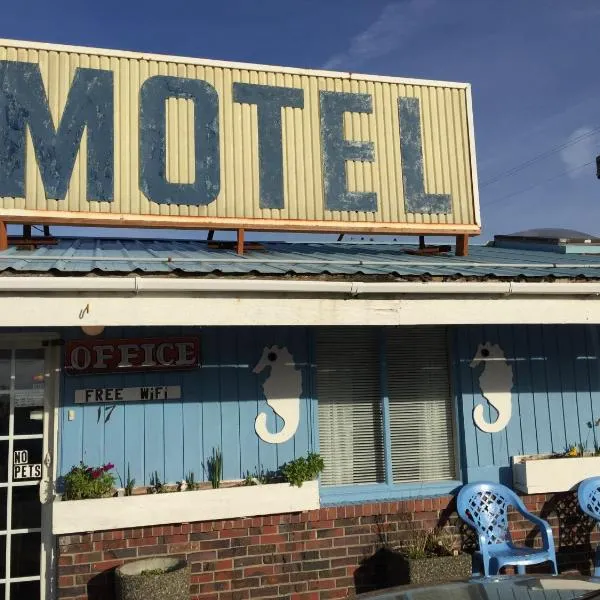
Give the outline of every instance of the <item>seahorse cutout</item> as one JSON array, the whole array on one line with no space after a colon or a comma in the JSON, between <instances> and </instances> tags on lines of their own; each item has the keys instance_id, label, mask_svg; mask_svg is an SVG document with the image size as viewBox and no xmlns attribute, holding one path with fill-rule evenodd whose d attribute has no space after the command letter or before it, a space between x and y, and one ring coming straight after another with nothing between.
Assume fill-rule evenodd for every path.
<instances>
[{"instance_id":1,"label":"seahorse cutout","mask_svg":"<svg viewBox=\"0 0 600 600\"><path fill-rule=\"evenodd\" d=\"M293 357L285 347L276 346L265 347L260 360L253 370L255 374L261 373L265 368L270 367L270 374L262 385L267 403L284 422L283 428L277 432L270 432L267 427L267 415L264 411L257 415L255 422L255 430L258 436L266 442L274 444L282 443L292 438L295 434L298 428L300 417L300 399L302 388L302 375L300 370L296 368Z\"/></svg>"},{"instance_id":2,"label":"seahorse cutout","mask_svg":"<svg viewBox=\"0 0 600 600\"><path fill-rule=\"evenodd\" d=\"M478 346L477 351L469 367L474 368L483 363L483 369L479 377L479 385L482 395L499 414L493 423L486 421L484 414L484 405L480 403L473 408L473 419L477 427L481 430L488 433L497 433L506 427L512 417L512 403L513 369L511 365L507 363L504 352L498 345L488 342Z\"/></svg>"}]
</instances>

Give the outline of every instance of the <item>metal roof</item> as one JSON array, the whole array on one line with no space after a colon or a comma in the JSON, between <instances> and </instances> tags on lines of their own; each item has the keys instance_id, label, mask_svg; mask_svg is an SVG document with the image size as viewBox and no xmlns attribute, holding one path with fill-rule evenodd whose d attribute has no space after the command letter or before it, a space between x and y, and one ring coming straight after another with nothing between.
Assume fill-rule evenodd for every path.
<instances>
[{"instance_id":1,"label":"metal roof","mask_svg":"<svg viewBox=\"0 0 600 600\"><path fill-rule=\"evenodd\" d=\"M238 256L233 248L212 248L206 241L93 238L59 238L57 245L32 248L11 247L0 253L0 273L5 276L16 275L67 275L78 276L93 275L200 276L243 277L301 277L375 279L600 279L600 255L550 255L544 251L510 249L470 244L468 257L458 257L453 253L430 256L409 254L406 246L387 243L309 243L261 242L261 249L247 249L243 256Z\"/></svg>"}]
</instances>

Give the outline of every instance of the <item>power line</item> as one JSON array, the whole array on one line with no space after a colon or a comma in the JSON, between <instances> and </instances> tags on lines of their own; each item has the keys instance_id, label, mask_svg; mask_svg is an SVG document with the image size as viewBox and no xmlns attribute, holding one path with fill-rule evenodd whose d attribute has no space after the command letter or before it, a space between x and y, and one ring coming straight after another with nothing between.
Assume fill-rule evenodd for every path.
<instances>
[{"instance_id":1,"label":"power line","mask_svg":"<svg viewBox=\"0 0 600 600\"><path fill-rule=\"evenodd\" d=\"M520 172L531 165L549 156L582 140L592 136L599 132L600 132L600 127L596 127L590 131L575 138L567 142L563 143L535 156L530 159L496 175L480 184L480 188L488 186L504 178Z\"/></svg>"},{"instance_id":2,"label":"power line","mask_svg":"<svg viewBox=\"0 0 600 600\"><path fill-rule=\"evenodd\" d=\"M593 160L581 165L565 170L554 176L532 185L524 189L502 196L482 205L485 206L490 206L499 202L522 194L552 181L560 178L570 173L574 172L592 164L596 162Z\"/></svg>"}]
</instances>

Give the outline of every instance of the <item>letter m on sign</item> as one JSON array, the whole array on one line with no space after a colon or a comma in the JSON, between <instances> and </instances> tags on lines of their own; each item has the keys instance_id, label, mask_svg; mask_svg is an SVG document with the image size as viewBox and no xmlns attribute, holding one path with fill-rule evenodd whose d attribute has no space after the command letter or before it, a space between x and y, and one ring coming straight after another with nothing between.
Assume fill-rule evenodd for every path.
<instances>
[{"instance_id":1,"label":"letter m on sign","mask_svg":"<svg viewBox=\"0 0 600 600\"><path fill-rule=\"evenodd\" d=\"M64 109L55 127L41 75L39 65L31 63L8 61L0 61L0 197L25 197L26 131L29 127L36 159L47 198L61 200L65 199L84 129L87 129L87 200L113 201L114 126L113 121L113 72L77 67L67 98Z\"/></svg>"}]
</instances>

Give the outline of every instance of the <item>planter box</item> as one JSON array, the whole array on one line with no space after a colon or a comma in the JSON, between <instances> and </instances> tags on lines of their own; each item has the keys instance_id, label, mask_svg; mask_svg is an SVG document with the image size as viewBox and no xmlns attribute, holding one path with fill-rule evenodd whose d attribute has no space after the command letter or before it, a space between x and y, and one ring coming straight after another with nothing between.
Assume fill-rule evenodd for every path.
<instances>
[{"instance_id":1,"label":"planter box","mask_svg":"<svg viewBox=\"0 0 600 600\"><path fill-rule=\"evenodd\" d=\"M593 456L561 458L552 458L548 456L532 455L512 456L512 471L514 488L524 493L532 494L567 491L574 489L582 480L592 476L600 475L600 457Z\"/></svg>"},{"instance_id":2,"label":"planter box","mask_svg":"<svg viewBox=\"0 0 600 600\"><path fill-rule=\"evenodd\" d=\"M117 600L188 600L190 596L190 568L186 561L171 557L155 557L127 563L116 569L115 574L115 588Z\"/></svg>"},{"instance_id":3,"label":"planter box","mask_svg":"<svg viewBox=\"0 0 600 600\"><path fill-rule=\"evenodd\" d=\"M303 483L300 488L284 483L167 493L70 501L54 501L52 508L52 534L63 534L178 523L183 523L238 518L243 517L306 511L320 508L318 480Z\"/></svg>"},{"instance_id":4,"label":"planter box","mask_svg":"<svg viewBox=\"0 0 600 600\"><path fill-rule=\"evenodd\" d=\"M467 579L471 577L472 571L472 557L468 554L460 554L456 556L435 557L420 559L407 559L408 583L419 585L428 584L426 585L439 584L458 579Z\"/></svg>"},{"instance_id":5,"label":"planter box","mask_svg":"<svg viewBox=\"0 0 600 600\"><path fill-rule=\"evenodd\" d=\"M436 556L418 559L407 558L399 548L392 551L384 549L379 551L371 560L372 564L368 566L370 571L377 577L372 583L379 588L406 585L439 584L455 580L462 580L469 579L472 574L472 558L470 554L462 553L455 556Z\"/></svg>"}]
</instances>

